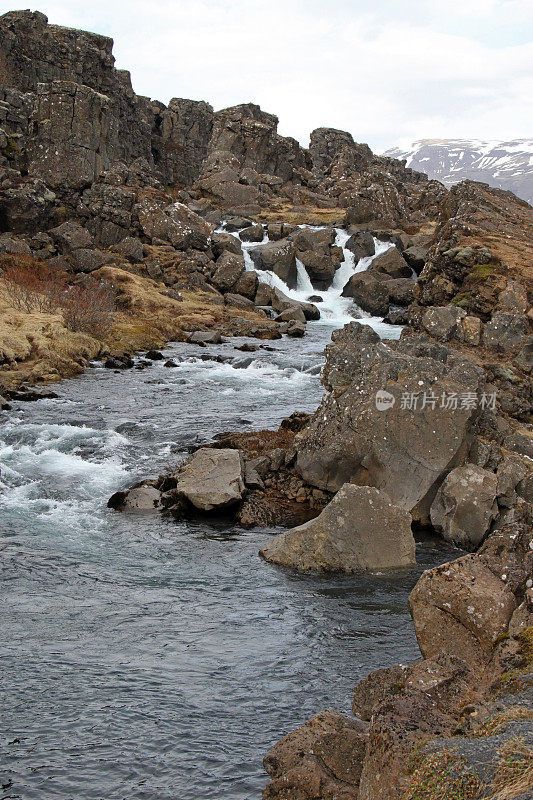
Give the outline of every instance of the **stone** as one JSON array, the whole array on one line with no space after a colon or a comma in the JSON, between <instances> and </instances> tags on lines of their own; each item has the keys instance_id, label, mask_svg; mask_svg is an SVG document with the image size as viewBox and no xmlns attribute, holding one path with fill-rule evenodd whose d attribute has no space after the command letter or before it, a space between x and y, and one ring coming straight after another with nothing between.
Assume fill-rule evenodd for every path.
<instances>
[{"instance_id":1,"label":"stone","mask_svg":"<svg viewBox=\"0 0 533 800\"><path fill-rule=\"evenodd\" d=\"M486 535L493 520L497 514L496 498L498 493L498 480L494 473L472 464L467 464L451 471L438 490L430 511L431 521L436 530L447 540L465 549L472 550L478 546Z\"/></svg>"},{"instance_id":2,"label":"stone","mask_svg":"<svg viewBox=\"0 0 533 800\"><path fill-rule=\"evenodd\" d=\"M305 325L306 319L304 314L300 307L294 306L294 307L286 309L276 316L275 320L279 322L286 322L295 320L300 322Z\"/></svg>"},{"instance_id":3,"label":"stone","mask_svg":"<svg viewBox=\"0 0 533 800\"><path fill-rule=\"evenodd\" d=\"M425 572L419 580L409 597L409 609L412 616L419 646L423 656L429 658L442 653L459 656L472 666L489 661L497 638L505 634L517 603L514 595L506 584L475 556L468 555Z\"/></svg>"},{"instance_id":4,"label":"stone","mask_svg":"<svg viewBox=\"0 0 533 800\"><path fill-rule=\"evenodd\" d=\"M142 263L144 253L143 249L143 245L140 239L128 236L123 239L118 243L110 248L112 251L121 255L126 259L134 263Z\"/></svg>"},{"instance_id":5,"label":"stone","mask_svg":"<svg viewBox=\"0 0 533 800\"><path fill-rule=\"evenodd\" d=\"M155 510L160 507L161 499L161 493L155 488L148 486L142 486L131 489L126 495L120 510L126 512L147 512Z\"/></svg>"},{"instance_id":6,"label":"stone","mask_svg":"<svg viewBox=\"0 0 533 800\"><path fill-rule=\"evenodd\" d=\"M164 200L146 197L133 207L143 233L153 241L157 239L163 242L169 242L176 250L185 250L192 248L199 250L206 250L211 241L212 227L209 223L189 210L187 206L181 203L175 203L166 205Z\"/></svg>"},{"instance_id":7,"label":"stone","mask_svg":"<svg viewBox=\"0 0 533 800\"><path fill-rule=\"evenodd\" d=\"M367 726L359 720L352 720L335 711L326 711L320 713L291 733L281 739L264 758L263 765L271 779L263 794L263 800L286 800L294 798L307 799L321 797L342 800L357 800L359 783L367 744Z\"/></svg>"},{"instance_id":8,"label":"stone","mask_svg":"<svg viewBox=\"0 0 533 800\"><path fill-rule=\"evenodd\" d=\"M528 374L531 374L533 370L533 335L530 335L524 340L522 349L515 358L514 362L520 369Z\"/></svg>"},{"instance_id":9,"label":"stone","mask_svg":"<svg viewBox=\"0 0 533 800\"><path fill-rule=\"evenodd\" d=\"M461 318L458 324L458 328L456 334L457 339L462 342L471 346L477 346L481 343L482 329L482 322L478 317L469 315Z\"/></svg>"},{"instance_id":10,"label":"stone","mask_svg":"<svg viewBox=\"0 0 533 800\"><path fill-rule=\"evenodd\" d=\"M386 274L392 278L407 278L412 277L412 271L400 252L396 247L391 247L383 253L375 257L372 261L372 269Z\"/></svg>"},{"instance_id":11,"label":"stone","mask_svg":"<svg viewBox=\"0 0 533 800\"><path fill-rule=\"evenodd\" d=\"M235 254L241 254L242 250L239 239L229 233L217 231L212 235L211 246L215 259L218 259L223 252L227 250L228 251Z\"/></svg>"},{"instance_id":12,"label":"stone","mask_svg":"<svg viewBox=\"0 0 533 800\"><path fill-rule=\"evenodd\" d=\"M503 291L499 294L498 299L497 310L503 312L508 312L514 314L525 314L530 307L525 287L520 283L516 281L509 281Z\"/></svg>"},{"instance_id":13,"label":"stone","mask_svg":"<svg viewBox=\"0 0 533 800\"><path fill-rule=\"evenodd\" d=\"M387 495L372 487L345 484L318 517L294 529L276 536L259 553L265 560L306 571L311 570L325 572L333 571L354 572L365 570L385 570L412 566L415 562L415 546L411 528L411 517L408 512L393 503Z\"/></svg>"},{"instance_id":14,"label":"stone","mask_svg":"<svg viewBox=\"0 0 533 800\"><path fill-rule=\"evenodd\" d=\"M400 278L382 281L389 294L389 302L399 306L409 306L414 300L414 293L415 281L409 278Z\"/></svg>"},{"instance_id":15,"label":"stone","mask_svg":"<svg viewBox=\"0 0 533 800\"><path fill-rule=\"evenodd\" d=\"M372 272L367 271L352 275L342 291L342 296L347 297L351 297L356 305L363 310L375 316L383 317L388 313L390 293L385 281L378 280Z\"/></svg>"},{"instance_id":16,"label":"stone","mask_svg":"<svg viewBox=\"0 0 533 800\"><path fill-rule=\"evenodd\" d=\"M225 250L216 262L216 268L211 280L214 286L221 291L226 291L233 287L245 271L245 266L243 253L235 254Z\"/></svg>"},{"instance_id":17,"label":"stone","mask_svg":"<svg viewBox=\"0 0 533 800\"><path fill-rule=\"evenodd\" d=\"M194 344L222 344L222 338L221 334L217 331L196 331L189 335L188 342Z\"/></svg>"},{"instance_id":18,"label":"stone","mask_svg":"<svg viewBox=\"0 0 533 800\"><path fill-rule=\"evenodd\" d=\"M484 326L483 337L483 344L488 347L504 352L515 352L520 350L526 337L529 332L529 325L526 316L522 315L518 315L506 312L495 312L488 323Z\"/></svg>"},{"instance_id":19,"label":"stone","mask_svg":"<svg viewBox=\"0 0 533 800\"><path fill-rule=\"evenodd\" d=\"M297 281L297 274L295 256L295 251L293 243L287 239L282 239L276 242L272 242L249 249L249 253L257 269L271 271L277 275L291 288L295 288Z\"/></svg>"},{"instance_id":20,"label":"stone","mask_svg":"<svg viewBox=\"0 0 533 800\"><path fill-rule=\"evenodd\" d=\"M66 253L81 248L90 248L94 246L94 241L92 236L88 230L73 220L70 220L49 231L51 237L62 253Z\"/></svg>"},{"instance_id":21,"label":"stone","mask_svg":"<svg viewBox=\"0 0 533 800\"><path fill-rule=\"evenodd\" d=\"M354 254L354 262L356 263L363 258L375 255L375 245L373 235L368 231L357 231L347 240L344 246Z\"/></svg>"},{"instance_id":22,"label":"stone","mask_svg":"<svg viewBox=\"0 0 533 800\"><path fill-rule=\"evenodd\" d=\"M255 224L244 229L239 232L239 235L242 241L253 242L260 242L263 240L264 236L263 226L260 224Z\"/></svg>"},{"instance_id":23,"label":"stone","mask_svg":"<svg viewBox=\"0 0 533 800\"><path fill-rule=\"evenodd\" d=\"M405 260L418 276L422 271L428 258L428 250L426 247L419 245L414 245L405 249L402 254Z\"/></svg>"},{"instance_id":24,"label":"stone","mask_svg":"<svg viewBox=\"0 0 533 800\"><path fill-rule=\"evenodd\" d=\"M230 449L201 448L195 453L187 464L181 468L177 480L177 491L179 495L187 499L196 509L206 512L216 510L222 510L235 504L242 499L244 488L244 475L242 459L239 451Z\"/></svg>"},{"instance_id":25,"label":"stone","mask_svg":"<svg viewBox=\"0 0 533 800\"><path fill-rule=\"evenodd\" d=\"M456 336L460 322L466 315L465 311L457 307L451 306L445 307L432 307L425 312L422 318L422 325L429 335L441 341L446 342L451 340Z\"/></svg>"},{"instance_id":26,"label":"stone","mask_svg":"<svg viewBox=\"0 0 533 800\"><path fill-rule=\"evenodd\" d=\"M304 336L306 332L306 327L305 323L297 320L295 320L288 323L288 327L286 331L287 336L294 338L300 338Z\"/></svg>"},{"instance_id":27,"label":"stone","mask_svg":"<svg viewBox=\"0 0 533 800\"><path fill-rule=\"evenodd\" d=\"M74 272L89 273L113 261L113 255L109 253L99 250L81 248L73 251L72 255L73 267Z\"/></svg>"},{"instance_id":28,"label":"stone","mask_svg":"<svg viewBox=\"0 0 533 800\"><path fill-rule=\"evenodd\" d=\"M478 392L484 381L484 374L478 367L460 358L455 360L447 349L425 336L412 333L396 342L381 342L378 335L368 327L354 322L333 333L331 343L326 349L326 363L322 373L322 381L326 389L321 405L297 441L297 471L306 482L320 489L335 491L346 482L374 486L388 494L392 501L416 515L427 514L437 488L450 470L465 461L470 443L472 425L478 414L477 406L460 406L452 412L440 404L439 396L467 392ZM414 397L413 403L402 403L402 398ZM431 402L423 405L424 391ZM376 403L383 396L386 403Z\"/></svg>"},{"instance_id":29,"label":"stone","mask_svg":"<svg viewBox=\"0 0 533 800\"><path fill-rule=\"evenodd\" d=\"M250 299L236 293L227 292L224 296L225 305L231 306L243 309L254 310L255 308L254 302Z\"/></svg>"},{"instance_id":30,"label":"stone","mask_svg":"<svg viewBox=\"0 0 533 800\"><path fill-rule=\"evenodd\" d=\"M241 275L233 286L232 289L235 293L243 296L251 300L255 300L259 280L257 274L253 271L247 270L241 274Z\"/></svg>"},{"instance_id":31,"label":"stone","mask_svg":"<svg viewBox=\"0 0 533 800\"><path fill-rule=\"evenodd\" d=\"M0 239L0 254L29 255L31 255L31 249L28 243L20 239L16 239L11 237L2 236Z\"/></svg>"}]
</instances>

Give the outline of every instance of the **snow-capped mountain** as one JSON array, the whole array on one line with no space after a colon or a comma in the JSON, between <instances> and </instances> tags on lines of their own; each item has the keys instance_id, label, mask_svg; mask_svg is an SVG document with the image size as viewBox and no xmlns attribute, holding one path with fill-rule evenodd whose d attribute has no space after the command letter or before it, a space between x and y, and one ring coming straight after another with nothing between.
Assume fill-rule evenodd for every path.
<instances>
[{"instance_id":1,"label":"snow-capped mountain","mask_svg":"<svg viewBox=\"0 0 533 800\"><path fill-rule=\"evenodd\" d=\"M450 139L424 139L415 142L407 148L394 148L383 154L407 161L407 166L419 171L424 172L448 186L467 178L486 183L496 187L510 190L533 205L533 139L518 139L507 141L493 141Z\"/></svg>"}]
</instances>

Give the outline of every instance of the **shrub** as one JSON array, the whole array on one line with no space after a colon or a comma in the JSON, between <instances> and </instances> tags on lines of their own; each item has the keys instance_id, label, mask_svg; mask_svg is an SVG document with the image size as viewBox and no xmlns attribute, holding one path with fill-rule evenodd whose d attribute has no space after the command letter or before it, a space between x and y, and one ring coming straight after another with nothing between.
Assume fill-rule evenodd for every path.
<instances>
[{"instance_id":1,"label":"shrub","mask_svg":"<svg viewBox=\"0 0 533 800\"><path fill-rule=\"evenodd\" d=\"M67 288L67 275L59 269L54 269L27 256L13 255L7 255L2 261L1 265L4 282L5 292L12 305L18 310L28 313L38 312L54 313L60 307L63 296Z\"/></svg>"},{"instance_id":2,"label":"shrub","mask_svg":"<svg viewBox=\"0 0 533 800\"><path fill-rule=\"evenodd\" d=\"M72 331L86 333L99 339L103 339L110 331L113 326L116 306L116 289L109 283L90 280L85 284L77 284L69 287L62 299L62 309L65 326Z\"/></svg>"}]
</instances>

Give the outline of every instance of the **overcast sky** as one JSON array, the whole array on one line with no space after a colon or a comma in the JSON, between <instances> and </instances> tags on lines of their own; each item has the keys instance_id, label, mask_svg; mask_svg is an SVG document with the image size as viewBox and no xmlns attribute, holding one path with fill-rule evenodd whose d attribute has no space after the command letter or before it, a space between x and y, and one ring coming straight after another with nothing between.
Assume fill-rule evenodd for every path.
<instances>
[{"instance_id":1,"label":"overcast sky","mask_svg":"<svg viewBox=\"0 0 533 800\"><path fill-rule=\"evenodd\" d=\"M533 136L533 0L151 0L43 0L39 7L53 23L96 31L114 38L117 67L130 69L135 92L166 102L173 96L207 100L217 109L252 100L280 117L280 133L295 137L307 146L311 129L324 125L349 130L357 141L368 142L375 151L419 138L456 138L502 139ZM27 7L29 3L0 2L0 11Z\"/></svg>"}]
</instances>

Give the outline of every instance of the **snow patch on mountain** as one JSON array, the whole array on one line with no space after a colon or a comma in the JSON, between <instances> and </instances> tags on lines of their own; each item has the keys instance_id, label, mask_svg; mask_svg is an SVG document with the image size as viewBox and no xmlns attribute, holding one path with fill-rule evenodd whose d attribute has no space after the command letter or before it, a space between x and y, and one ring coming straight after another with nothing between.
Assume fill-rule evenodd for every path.
<instances>
[{"instance_id":1,"label":"snow patch on mountain","mask_svg":"<svg viewBox=\"0 0 533 800\"><path fill-rule=\"evenodd\" d=\"M533 205L533 138L504 141L468 139L425 139L419 140L406 147L399 147L388 150L384 155L406 160L408 167L423 172L449 186L467 178L486 183L495 187L510 190Z\"/></svg>"}]
</instances>

